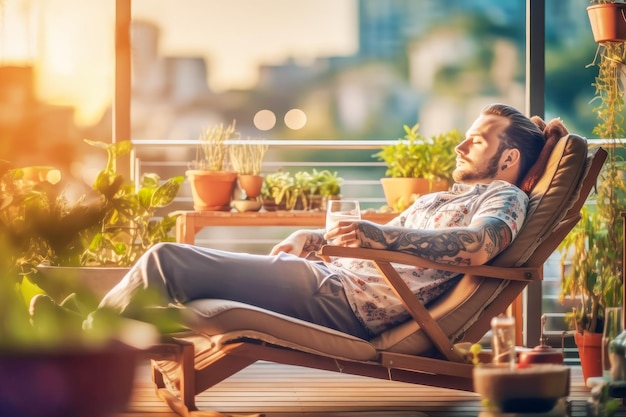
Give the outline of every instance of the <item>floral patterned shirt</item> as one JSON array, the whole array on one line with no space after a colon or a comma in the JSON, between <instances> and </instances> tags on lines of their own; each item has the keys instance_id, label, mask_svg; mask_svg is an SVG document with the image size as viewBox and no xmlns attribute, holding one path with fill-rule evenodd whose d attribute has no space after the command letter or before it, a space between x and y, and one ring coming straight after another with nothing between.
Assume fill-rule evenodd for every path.
<instances>
[{"instance_id":1,"label":"floral patterned shirt","mask_svg":"<svg viewBox=\"0 0 626 417\"><path fill-rule=\"evenodd\" d=\"M495 181L490 184L470 185L455 184L450 191L428 194L417 199L412 205L389 224L395 226L418 229L433 229L468 226L473 219L481 217L495 217L505 222L515 237L524 220L528 201L527 195L517 187L503 181ZM355 313L370 331L375 335L406 320L410 317L403 305L370 261L344 258L335 258L328 266L331 270L342 282L348 299ZM393 265L420 301L425 304L434 299L453 285L456 274L449 272L404 265Z\"/></svg>"}]
</instances>

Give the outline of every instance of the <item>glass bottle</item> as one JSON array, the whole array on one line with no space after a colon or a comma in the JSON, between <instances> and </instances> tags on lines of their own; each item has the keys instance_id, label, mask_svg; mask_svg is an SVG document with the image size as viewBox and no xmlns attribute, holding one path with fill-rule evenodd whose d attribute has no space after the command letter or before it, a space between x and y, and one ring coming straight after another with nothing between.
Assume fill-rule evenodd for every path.
<instances>
[{"instance_id":1,"label":"glass bottle","mask_svg":"<svg viewBox=\"0 0 626 417\"><path fill-rule=\"evenodd\" d=\"M515 345L515 321L514 317L500 315L491 319L492 336L492 343L493 357L492 362L495 364L507 364L511 370L514 369L516 360Z\"/></svg>"}]
</instances>

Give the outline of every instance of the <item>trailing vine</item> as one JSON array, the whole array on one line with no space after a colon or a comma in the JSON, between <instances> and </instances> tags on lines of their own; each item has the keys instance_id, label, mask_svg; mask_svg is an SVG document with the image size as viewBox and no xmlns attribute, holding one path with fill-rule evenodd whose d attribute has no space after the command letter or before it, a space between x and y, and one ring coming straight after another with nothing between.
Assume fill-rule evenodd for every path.
<instances>
[{"instance_id":1,"label":"trailing vine","mask_svg":"<svg viewBox=\"0 0 626 417\"><path fill-rule=\"evenodd\" d=\"M594 61L590 66L598 66L598 72L594 82L595 94L592 103L596 104L593 109L598 121L592 132L598 138L605 139L608 156L598 182L595 207L585 207L582 213L582 219L562 243L561 248L572 248L572 253L564 252L563 259L570 256L573 261L571 270L563 276L561 299L568 296L573 299L580 298L580 307L574 308L568 318L578 331L602 332L604 308L622 305L622 222L621 213L626 211L626 184L623 177L622 158L617 152L622 147L621 140L624 136L624 100L623 102L626 53L625 44L620 42L604 42L599 45Z\"/></svg>"}]
</instances>

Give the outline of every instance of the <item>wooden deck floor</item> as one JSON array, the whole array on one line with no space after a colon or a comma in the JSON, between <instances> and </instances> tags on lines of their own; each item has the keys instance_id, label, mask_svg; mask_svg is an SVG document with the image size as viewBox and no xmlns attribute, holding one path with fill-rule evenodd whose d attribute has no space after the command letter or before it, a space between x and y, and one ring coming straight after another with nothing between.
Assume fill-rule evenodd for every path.
<instances>
[{"instance_id":1,"label":"wooden deck floor","mask_svg":"<svg viewBox=\"0 0 626 417\"><path fill-rule=\"evenodd\" d=\"M296 416L317 417L321 416L340 417L422 417L421 412L430 417L477 417L482 409L477 394L375 379L262 362L258 362L196 397L198 407L203 411L191 414L195 416L212 416L210 409L237 416L255 416L262 413L267 417L289 417ZM115 415L115 417L175 417L174 413L156 396L150 378L149 367L147 363L140 366L136 380L134 393L126 411ZM580 368L573 366L572 373L570 403L572 407L571 417L586 417L585 404L590 392L583 384ZM626 417L626 406L622 406L614 417Z\"/></svg>"}]
</instances>

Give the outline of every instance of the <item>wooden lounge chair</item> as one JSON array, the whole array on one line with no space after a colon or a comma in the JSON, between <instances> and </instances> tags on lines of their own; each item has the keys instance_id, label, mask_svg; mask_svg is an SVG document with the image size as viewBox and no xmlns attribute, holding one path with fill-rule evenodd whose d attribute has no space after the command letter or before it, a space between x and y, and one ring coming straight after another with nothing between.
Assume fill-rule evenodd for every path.
<instances>
[{"instance_id":1,"label":"wooden lounge chair","mask_svg":"<svg viewBox=\"0 0 626 417\"><path fill-rule=\"evenodd\" d=\"M157 393L180 415L196 409L194 397L200 393L257 361L261 360L418 384L472 391L472 367L454 347L459 342L477 343L489 329L491 318L505 311L531 281L541 280L543 264L579 219L581 208L594 185L606 157L606 150L599 148L589 150L585 138L571 134L559 140L551 155L544 173L531 193L527 220L514 242L488 265L471 267L441 265L415 256L387 251L326 246L320 252L321 256L337 256L370 259L374 261L389 283L402 298L413 318L369 341L242 303L216 299L198 300L188 303L183 309L190 332L172 335L168 342L155 348L152 364ZM413 295L393 269L392 262L448 270L463 274L454 287L425 308Z\"/></svg>"}]
</instances>

